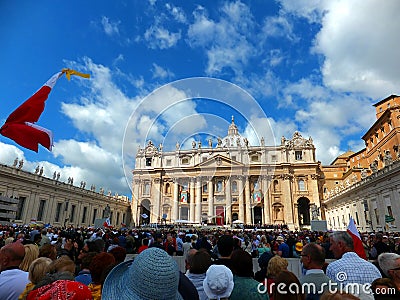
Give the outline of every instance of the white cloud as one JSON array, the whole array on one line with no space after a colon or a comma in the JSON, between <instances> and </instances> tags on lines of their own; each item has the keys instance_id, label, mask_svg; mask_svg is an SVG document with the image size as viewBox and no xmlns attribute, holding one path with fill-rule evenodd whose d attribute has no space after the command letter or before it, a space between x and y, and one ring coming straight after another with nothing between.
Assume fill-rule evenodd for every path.
<instances>
[{"instance_id":1,"label":"white cloud","mask_svg":"<svg viewBox=\"0 0 400 300\"><path fill-rule=\"evenodd\" d=\"M175 6L169 3L168 3L164 5L170 13L177 22L181 23L185 23L187 22L185 13L182 8L178 7Z\"/></svg>"},{"instance_id":2,"label":"white cloud","mask_svg":"<svg viewBox=\"0 0 400 300\"><path fill-rule=\"evenodd\" d=\"M360 138L375 120L375 114L370 99L354 94L348 95L335 92L312 82L309 80L303 79L298 82L291 84L284 88L283 93L286 98L294 99L292 106L295 105L295 120L301 130L311 136L317 149L317 159L326 164L330 163L339 154L347 151L350 146L358 146L362 143L355 143L343 144L343 140L352 136L357 136ZM357 151L361 149L351 149Z\"/></svg>"},{"instance_id":3,"label":"white cloud","mask_svg":"<svg viewBox=\"0 0 400 300\"><path fill-rule=\"evenodd\" d=\"M160 49L167 49L172 47L175 46L181 37L181 32L179 31L174 33L169 31L161 26L153 25L151 27L147 29L144 35L145 40L148 42L148 46L153 49L159 48Z\"/></svg>"},{"instance_id":4,"label":"white cloud","mask_svg":"<svg viewBox=\"0 0 400 300\"><path fill-rule=\"evenodd\" d=\"M299 38L294 35L292 25L285 17L281 16L274 16L272 17L267 17L265 20L262 30L262 35L264 39L266 39L270 37L284 37L293 42L297 42Z\"/></svg>"},{"instance_id":5,"label":"white cloud","mask_svg":"<svg viewBox=\"0 0 400 300\"><path fill-rule=\"evenodd\" d=\"M194 23L190 25L188 30L189 44L192 48L199 47L203 47L206 51L208 61L206 73L210 75L221 73L224 68L230 68L237 74L241 74L243 66L246 66L249 58L254 56L256 50L252 42L248 40L249 31L253 28L254 24L253 18L248 7L239 1L232 3L226 3L220 8L221 14L220 19L216 21L209 19L206 11L203 7L199 7L194 13Z\"/></svg>"},{"instance_id":6,"label":"white cloud","mask_svg":"<svg viewBox=\"0 0 400 300\"><path fill-rule=\"evenodd\" d=\"M395 0L387 0L383 6L380 1L369 0L343 1L339 0L333 1L311 1L305 0L293 1L281 0L282 12L289 14L307 18L311 22L321 23L321 28L315 39L314 53L322 55L323 63L321 68L324 84L334 90L346 92L359 92L375 99L382 99L391 94L399 93L400 75L397 71L400 66L397 50L400 45L400 40L392 37L397 36L400 29L400 19L396 16L400 8L400 2Z\"/></svg>"},{"instance_id":7,"label":"white cloud","mask_svg":"<svg viewBox=\"0 0 400 300\"><path fill-rule=\"evenodd\" d=\"M120 22L111 22L108 17L103 16L101 20L101 23L103 27L104 32L109 36L111 36L118 35L119 33L118 24L119 26Z\"/></svg>"},{"instance_id":8,"label":"white cloud","mask_svg":"<svg viewBox=\"0 0 400 300\"><path fill-rule=\"evenodd\" d=\"M152 68L153 76L151 77L156 78L164 79L169 78L175 77L174 76L174 75L170 70L166 69L163 68L155 63L153 63L153 70Z\"/></svg>"}]
</instances>

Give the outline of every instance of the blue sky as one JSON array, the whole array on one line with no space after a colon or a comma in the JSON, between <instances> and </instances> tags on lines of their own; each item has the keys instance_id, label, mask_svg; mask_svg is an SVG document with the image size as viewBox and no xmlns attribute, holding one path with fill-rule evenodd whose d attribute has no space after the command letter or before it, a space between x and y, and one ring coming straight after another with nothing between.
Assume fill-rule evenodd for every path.
<instances>
[{"instance_id":1,"label":"blue sky","mask_svg":"<svg viewBox=\"0 0 400 300\"><path fill-rule=\"evenodd\" d=\"M0 136L0 163L11 165L16 157L25 161L24 169L33 172L37 165L44 166L44 175L51 178L54 171L61 172L61 181L73 176L76 186L83 180L113 193L130 195L130 171L134 166L133 160L139 145L143 147L150 138L155 145L163 144L164 151L174 150L178 141L185 149L194 140L206 144L208 139L226 136L232 114L242 136L247 136L251 144L258 144L260 136L266 136L266 144L273 145L283 136L290 138L297 129L305 138L311 136L317 149L317 159L327 165L338 155L348 150L358 151L364 147L361 137L375 120L374 103L398 91L400 74L398 58L400 23L397 13L400 9L400 3L394 0L314 1L261 1L107 1L1 1L0 6L1 49L0 62L0 121L2 125L10 113L37 90L55 73L66 67L92 74L90 80L73 77L69 83L65 77L59 80L50 95L38 124L54 132L54 148L51 153L41 146L38 153L22 148L6 137ZM212 79L212 88L206 86L207 79Z\"/></svg>"}]
</instances>

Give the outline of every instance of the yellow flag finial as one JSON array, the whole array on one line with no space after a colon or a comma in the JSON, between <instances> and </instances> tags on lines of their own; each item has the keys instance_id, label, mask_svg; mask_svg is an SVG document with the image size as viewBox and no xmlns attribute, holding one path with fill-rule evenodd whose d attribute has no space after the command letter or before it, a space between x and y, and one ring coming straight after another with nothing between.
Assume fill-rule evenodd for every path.
<instances>
[{"instance_id":1,"label":"yellow flag finial","mask_svg":"<svg viewBox=\"0 0 400 300\"><path fill-rule=\"evenodd\" d=\"M75 75L78 76L85 78L90 78L90 74L82 73L71 69L65 68L60 72L65 73L65 74L68 80L70 80L71 75Z\"/></svg>"}]
</instances>

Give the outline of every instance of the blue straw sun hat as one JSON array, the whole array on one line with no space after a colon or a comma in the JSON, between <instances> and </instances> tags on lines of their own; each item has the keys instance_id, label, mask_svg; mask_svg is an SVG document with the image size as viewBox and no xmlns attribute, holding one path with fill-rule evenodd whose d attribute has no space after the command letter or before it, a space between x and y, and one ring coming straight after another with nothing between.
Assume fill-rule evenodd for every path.
<instances>
[{"instance_id":1,"label":"blue straw sun hat","mask_svg":"<svg viewBox=\"0 0 400 300\"><path fill-rule=\"evenodd\" d=\"M138 299L149 300L169 300L173 299L182 300L182 298L178 291L179 277L179 270L177 264L163 249L155 248L149 248L140 253L133 261L124 262L116 266L108 275L103 285L102 292L102 300L134 300Z\"/></svg>"}]
</instances>

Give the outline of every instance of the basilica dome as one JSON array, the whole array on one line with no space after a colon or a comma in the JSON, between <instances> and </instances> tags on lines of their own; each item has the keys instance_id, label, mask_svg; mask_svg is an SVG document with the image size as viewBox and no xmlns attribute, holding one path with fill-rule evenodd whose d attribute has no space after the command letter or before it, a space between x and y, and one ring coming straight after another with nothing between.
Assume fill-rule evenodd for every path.
<instances>
[{"instance_id":1,"label":"basilica dome","mask_svg":"<svg viewBox=\"0 0 400 300\"><path fill-rule=\"evenodd\" d=\"M222 147L245 147L249 146L248 140L239 134L237 125L234 122L234 118L232 115L232 121L228 129L228 135L222 139Z\"/></svg>"}]
</instances>

